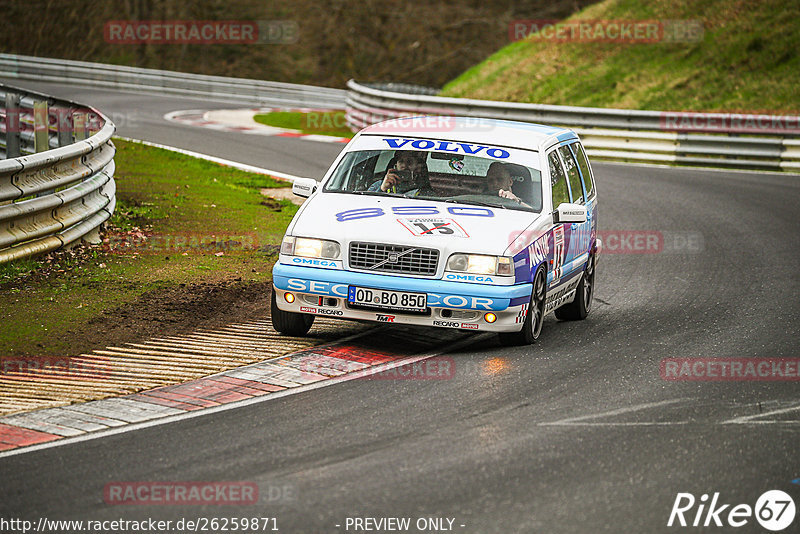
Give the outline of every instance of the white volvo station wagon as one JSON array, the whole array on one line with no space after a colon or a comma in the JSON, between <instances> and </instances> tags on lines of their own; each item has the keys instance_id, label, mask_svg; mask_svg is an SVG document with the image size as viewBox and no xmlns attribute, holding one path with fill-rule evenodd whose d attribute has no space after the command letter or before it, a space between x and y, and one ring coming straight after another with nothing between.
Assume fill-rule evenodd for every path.
<instances>
[{"instance_id":1,"label":"white volvo station wagon","mask_svg":"<svg viewBox=\"0 0 800 534\"><path fill-rule=\"evenodd\" d=\"M308 198L289 225L273 273L271 312L273 328L288 335L305 335L316 316L494 332L507 344L529 344L539 337L545 315L553 311L562 320L584 319L591 309L597 250L597 192L592 170L578 136L568 129L519 122L447 117L418 117L382 122L360 131L340 154L320 183L308 178L294 181L293 192Z\"/></svg>"}]
</instances>

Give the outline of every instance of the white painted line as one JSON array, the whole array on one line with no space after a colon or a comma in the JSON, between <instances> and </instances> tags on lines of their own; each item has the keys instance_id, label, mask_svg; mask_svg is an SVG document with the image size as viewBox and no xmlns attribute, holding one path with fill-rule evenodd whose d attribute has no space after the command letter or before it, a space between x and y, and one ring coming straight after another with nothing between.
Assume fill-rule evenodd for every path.
<instances>
[{"instance_id":1,"label":"white painted line","mask_svg":"<svg viewBox=\"0 0 800 534\"><path fill-rule=\"evenodd\" d=\"M241 163L230 160L166 145L154 143L148 141L118 136L114 137L126 141L133 142L179 153L189 156L231 167L248 172L269 175L273 177L293 182L300 177L293 175L281 172Z\"/></svg>"},{"instance_id":2,"label":"white painted line","mask_svg":"<svg viewBox=\"0 0 800 534\"><path fill-rule=\"evenodd\" d=\"M752 415L739 417L724 421L720 424L744 424L748 423L763 424L774 424L778 423L783 424L789 423L794 424L800 423L798 420L771 420L767 421L755 420L775 415L778 415L794 411L800 410L800 405L796 405L789 407Z\"/></svg>"},{"instance_id":3,"label":"white painted line","mask_svg":"<svg viewBox=\"0 0 800 534\"><path fill-rule=\"evenodd\" d=\"M292 132L297 132L294 130L270 126L257 122L254 118L255 114L260 114L261 110L255 110L251 108L237 108L233 109L223 109L207 110L202 114L202 118L207 122L221 124L225 126L240 128L247 128L256 132L260 131L268 135L273 135L287 131ZM176 112L168 114L164 116L165 119Z\"/></svg>"},{"instance_id":4,"label":"white painted line","mask_svg":"<svg viewBox=\"0 0 800 534\"><path fill-rule=\"evenodd\" d=\"M663 421L659 422L653 421L642 421L644 422L618 423L584 423L580 422L576 423L566 423L562 424L552 423L538 423L538 426L596 426L603 427L626 426L663 426L684 425L688 425L690 421Z\"/></svg>"},{"instance_id":5,"label":"white painted line","mask_svg":"<svg viewBox=\"0 0 800 534\"><path fill-rule=\"evenodd\" d=\"M450 345L441 350L382 364L363 371L359 371L342 376L284 390L221 405L164 417L159 419L136 423L117 428L110 429L11 450L0 453L0 458L14 456L70 444L88 441L190 419L204 416L270 401L292 395L321 388L367 376L372 370L376 373L434 357L444 353L454 351L471 344L487 339L494 334L487 333L468 337ZM361 332L343 339L347 340L365 334ZM223 376L231 376L229 371Z\"/></svg>"},{"instance_id":6,"label":"white painted line","mask_svg":"<svg viewBox=\"0 0 800 534\"><path fill-rule=\"evenodd\" d=\"M538 426L560 426L583 425L584 421L619 415L678 403L691 399L684 398L674 399L651 403L646 403L595 414L576 417L550 422L539 423ZM615 423L604 423L614 425Z\"/></svg>"}]
</instances>

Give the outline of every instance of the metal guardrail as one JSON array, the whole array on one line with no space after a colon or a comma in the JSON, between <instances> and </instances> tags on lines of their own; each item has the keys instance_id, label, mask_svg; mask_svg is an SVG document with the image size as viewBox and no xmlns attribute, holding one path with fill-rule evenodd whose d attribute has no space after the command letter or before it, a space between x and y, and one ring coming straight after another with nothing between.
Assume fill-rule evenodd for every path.
<instances>
[{"instance_id":1,"label":"metal guardrail","mask_svg":"<svg viewBox=\"0 0 800 534\"><path fill-rule=\"evenodd\" d=\"M273 105L302 107L344 109L346 91L340 89L240 78L214 76L86 62L5 54L0 54L0 78L31 80L78 84L113 88L121 90L219 99L259 105Z\"/></svg>"},{"instance_id":2,"label":"metal guardrail","mask_svg":"<svg viewBox=\"0 0 800 534\"><path fill-rule=\"evenodd\" d=\"M0 147L7 158L0 160L0 263L54 250L79 240L96 241L100 225L109 219L115 207L114 157L115 148L110 139L115 130L115 125L97 110L37 93L0 84L0 106Z\"/></svg>"},{"instance_id":3,"label":"metal guardrail","mask_svg":"<svg viewBox=\"0 0 800 534\"><path fill-rule=\"evenodd\" d=\"M580 135L590 157L613 160L769 170L800 171L800 117L749 116L750 120L761 118L767 123L795 126L779 131L765 127L764 134L748 132L743 128L710 127L737 119L730 114L714 113L678 113L502 102L432 96L428 90L408 90L388 84L362 84L349 80L345 115L353 132L382 120L417 115L450 115L523 121L570 127ZM713 133L696 133L670 130L670 126L685 118L707 125Z\"/></svg>"}]
</instances>

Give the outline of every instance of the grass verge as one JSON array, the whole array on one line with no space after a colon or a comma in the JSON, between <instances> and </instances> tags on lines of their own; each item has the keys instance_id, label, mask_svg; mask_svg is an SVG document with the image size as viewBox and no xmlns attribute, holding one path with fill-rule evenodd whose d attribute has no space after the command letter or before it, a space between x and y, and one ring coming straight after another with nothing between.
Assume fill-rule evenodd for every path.
<instances>
[{"instance_id":1,"label":"grass verge","mask_svg":"<svg viewBox=\"0 0 800 534\"><path fill-rule=\"evenodd\" d=\"M798 112L797 88L800 83L800 34L798 27L800 3L777 0L678 0L651 2L632 0L605 0L584 9L565 20L570 21L702 20L704 28L702 39L695 42L614 43L610 42L569 42L550 39L517 41L505 47L447 84L442 91L443 96L551 104L636 109L794 114Z\"/></svg>"},{"instance_id":2,"label":"grass verge","mask_svg":"<svg viewBox=\"0 0 800 534\"><path fill-rule=\"evenodd\" d=\"M345 112L341 110L333 110L329 111L300 112L286 111L280 111L254 115L254 121L270 126L295 130L305 134L312 134L351 138L355 135L347 126Z\"/></svg>"},{"instance_id":3,"label":"grass verge","mask_svg":"<svg viewBox=\"0 0 800 534\"><path fill-rule=\"evenodd\" d=\"M293 203L266 198L258 192L263 188L287 186L283 182L138 143L114 140L117 147L116 162L117 205L103 244L61 252L34 260L24 260L0 266L0 355L72 355L118 339L108 332L145 336L168 330L172 323L181 322L193 327L214 315L242 308L231 294L245 295L251 300L259 299L267 285L283 232L297 209Z\"/></svg>"}]
</instances>

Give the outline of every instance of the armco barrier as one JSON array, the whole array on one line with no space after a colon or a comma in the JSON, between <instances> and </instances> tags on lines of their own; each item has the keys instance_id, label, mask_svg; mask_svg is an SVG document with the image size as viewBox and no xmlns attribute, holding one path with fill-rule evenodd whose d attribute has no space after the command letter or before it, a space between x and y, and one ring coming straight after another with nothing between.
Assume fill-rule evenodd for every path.
<instances>
[{"instance_id":1,"label":"armco barrier","mask_svg":"<svg viewBox=\"0 0 800 534\"><path fill-rule=\"evenodd\" d=\"M784 133L766 128L764 134L731 128L713 128L713 133L693 133L670 130L669 112L594 108L503 102L432 96L428 89L417 90L391 84L361 84L351 80L347 84L346 117L351 129L355 131L382 120L415 115L451 115L523 121L570 127L580 135L590 156L603 159L642 162L695 165L713 167L772 170L800 172L800 116L776 117L754 116L769 123L771 119L780 119L781 123L795 125ZM731 115L718 113L692 113L690 117L709 125L722 124Z\"/></svg>"},{"instance_id":2,"label":"armco barrier","mask_svg":"<svg viewBox=\"0 0 800 534\"><path fill-rule=\"evenodd\" d=\"M265 105L343 109L345 101L345 91L340 89L248 79L204 75L95 63L5 54L0 54L0 78L70 83L112 88L121 90L217 99L255 105Z\"/></svg>"},{"instance_id":3,"label":"armco barrier","mask_svg":"<svg viewBox=\"0 0 800 534\"><path fill-rule=\"evenodd\" d=\"M0 263L54 250L81 239L93 240L100 225L110 218L115 206L114 158L115 148L110 139L115 130L114 124L98 111L75 103L0 84L0 146L3 154L11 157L0 160Z\"/></svg>"}]
</instances>

